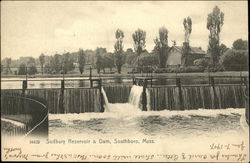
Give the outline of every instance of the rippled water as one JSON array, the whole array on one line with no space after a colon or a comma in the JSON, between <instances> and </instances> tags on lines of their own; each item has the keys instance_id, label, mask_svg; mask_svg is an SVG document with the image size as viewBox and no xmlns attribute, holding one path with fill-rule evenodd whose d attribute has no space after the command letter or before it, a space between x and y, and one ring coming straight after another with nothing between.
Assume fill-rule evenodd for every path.
<instances>
[{"instance_id":1,"label":"rippled water","mask_svg":"<svg viewBox=\"0 0 250 163\"><path fill-rule=\"evenodd\" d=\"M63 78L29 78L28 81L28 86L27 84L28 89L48 88L60 88L61 86L61 80L63 80ZM90 87L90 82L88 77L83 77L79 78L75 77L73 78L66 78L65 81L65 86L66 88L77 87ZM1 81L1 88L4 89L22 89L22 83L25 78L2 78ZM118 84L122 83L125 84L132 84L132 78L126 79L125 79L118 77L112 78L114 79L102 77L102 83L103 85ZM95 86L98 84L94 82L93 85Z\"/></svg>"},{"instance_id":2,"label":"rippled water","mask_svg":"<svg viewBox=\"0 0 250 163\"><path fill-rule=\"evenodd\" d=\"M243 129L240 122L241 116L244 116L244 109L224 109L210 110L206 109L179 111L151 111L143 112L129 104L109 104L111 108L110 112L100 113L63 114L49 114L49 134L50 138L57 137L79 137L102 136L106 137L119 136L132 136L137 135L155 137L187 137L198 136L215 137L227 133L239 135L243 132Z\"/></svg>"}]
</instances>

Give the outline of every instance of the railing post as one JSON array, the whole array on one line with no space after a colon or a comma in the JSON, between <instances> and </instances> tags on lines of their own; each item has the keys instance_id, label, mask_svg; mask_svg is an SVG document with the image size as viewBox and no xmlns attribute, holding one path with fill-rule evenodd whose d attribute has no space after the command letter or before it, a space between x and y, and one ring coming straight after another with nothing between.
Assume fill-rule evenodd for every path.
<instances>
[{"instance_id":1,"label":"railing post","mask_svg":"<svg viewBox=\"0 0 250 163\"><path fill-rule=\"evenodd\" d=\"M147 98L146 91L147 85L147 81L145 78L143 84L142 100L142 111L147 111Z\"/></svg>"},{"instance_id":2,"label":"railing post","mask_svg":"<svg viewBox=\"0 0 250 163\"><path fill-rule=\"evenodd\" d=\"M99 79L98 82L98 88L101 89L102 85L102 79Z\"/></svg>"},{"instance_id":3,"label":"railing post","mask_svg":"<svg viewBox=\"0 0 250 163\"><path fill-rule=\"evenodd\" d=\"M243 84L242 71L241 73L240 71L240 85L244 85Z\"/></svg>"},{"instance_id":4,"label":"railing post","mask_svg":"<svg viewBox=\"0 0 250 163\"><path fill-rule=\"evenodd\" d=\"M214 77L212 76L211 75L209 80L211 81L209 82L212 87L216 86L215 85L214 81Z\"/></svg>"},{"instance_id":5,"label":"railing post","mask_svg":"<svg viewBox=\"0 0 250 163\"><path fill-rule=\"evenodd\" d=\"M177 87L181 87L181 82L180 78L176 78L176 85Z\"/></svg>"},{"instance_id":6,"label":"railing post","mask_svg":"<svg viewBox=\"0 0 250 163\"><path fill-rule=\"evenodd\" d=\"M181 79L180 78L176 78L176 86L178 87L179 93L179 101L180 101L179 105L179 109L184 110L183 103L182 91L181 86Z\"/></svg>"},{"instance_id":7,"label":"railing post","mask_svg":"<svg viewBox=\"0 0 250 163\"><path fill-rule=\"evenodd\" d=\"M23 80L22 88L23 90L27 89L27 80Z\"/></svg>"},{"instance_id":8,"label":"railing post","mask_svg":"<svg viewBox=\"0 0 250 163\"><path fill-rule=\"evenodd\" d=\"M100 94L100 101L101 107L100 105L101 109L100 107L100 112L104 112L105 108L104 107L104 96L101 89L102 89L102 79L99 79L98 82L98 87Z\"/></svg>"},{"instance_id":9,"label":"railing post","mask_svg":"<svg viewBox=\"0 0 250 163\"><path fill-rule=\"evenodd\" d=\"M65 80L63 80L65 79L61 80L61 88L59 100L59 113L65 113L64 104L64 94L65 84Z\"/></svg>"},{"instance_id":10,"label":"railing post","mask_svg":"<svg viewBox=\"0 0 250 163\"><path fill-rule=\"evenodd\" d=\"M63 80L65 79L61 80L61 89L64 89L65 87L65 80Z\"/></svg>"},{"instance_id":11,"label":"railing post","mask_svg":"<svg viewBox=\"0 0 250 163\"><path fill-rule=\"evenodd\" d=\"M89 78L91 81L92 77L92 67L90 67L90 73Z\"/></svg>"},{"instance_id":12,"label":"railing post","mask_svg":"<svg viewBox=\"0 0 250 163\"><path fill-rule=\"evenodd\" d=\"M26 80L27 82L28 75L27 66L25 67L26 73Z\"/></svg>"},{"instance_id":13,"label":"railing post","mask_svg":"<svg viewBox=\"0 0 250 163\"><path fill-rule=\"evenodd\" d=\"M247 77L243 76L245 77L241 77L243 78L243 84L245 85L249 84L247 82Z\"/></svg>"},{"instance_id":14,"label":"railing post","mask_svg":"<svg viewBox=\"0 0 250 163\"><path fill-rule=\"evenodd\" d=\"M132 81L133 85L136 85L135 78L133 76Z\"/></svg>"},{"instance_id":15,"label":"railing post","mask_svg":"<svg viewBox=\"0 0 250 163\"><path fill-rule=\"evenodd\" d=\"M92 67L90 67L90 74L89 78L90 82L90 88L94 87L93 86L92 75Z\"/></svg>"}]
</instances>

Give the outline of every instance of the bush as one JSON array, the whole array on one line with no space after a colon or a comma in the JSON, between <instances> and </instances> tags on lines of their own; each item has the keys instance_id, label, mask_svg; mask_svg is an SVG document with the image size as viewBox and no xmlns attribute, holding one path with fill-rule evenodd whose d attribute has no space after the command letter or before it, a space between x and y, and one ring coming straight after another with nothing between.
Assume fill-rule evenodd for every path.
<instances>
[{"instance_id":1,"label":"bush","mask_svg":"<svg viewBox=\"0 0 250 163\"><path fill-rule=\"evenodd\" d=\"M204 72L218 72L225 71L225 69L220 63L214 66L210 65L206 68L205 68Z\"/></svg>"},{"instance_id":2,"label":"bush","mask_svg":"<svg viewBox=\"0 0 250 163\"><path fill-rule=\"evenodd\" d=\"M207 58L200 58L195 60L194 59L194 64L195 66L204 67L205 68L209 66L209 59Z\"/></svg>"},{"instance_id":3,"label":"bush","mask_svg":"<svg viewBox=\"0 0 250 163\"><path fill-rule=\"evenodd\" d=\"M224 70L231 71L239 71L248 70L248 51L244 50L234 50L230 49L225 52L224 55L221 56L220 61L221 65L226 69Z\"/></svg>"},{"instance_id":4,"label":"bush","mask_svg":"<svg viewBox=\"0 0 250 163\"><path fill-rule=\"evenodd\" d=\"M161 68L157 68L155 71L155 73L182 73L197 72L204 72L204 70L205 68L197 66L189 66L185 67L175 67Z\"/></svg>"},{"instance_id":5,"label":"bush","mask_svg":"<svg viewBox=\"0 0 250 163\"><path fill-rule=\"evenodd\" d=\"M183 67L183 71L182 69L181 72L187 72L185 73L192 72L204 72L205 68L201 66L189 66L187 67Z\"/></svg>"},{"instance_id":6,"label":"bush","mask_svg":"<svg viewBox=\"0 0 250 163\"><path fill-rule=\"evenodd\" d=\"M147 67L156 66L158 65L158 61L157 56L151 53L145 52L144 52L141 54L135 59L133 63L134 65L138 65L140 67L144 67L142 66Z\"/></svg>"},{"instance_id":7,"label":"bush","mask_svg":"<svg viewBox=\"0 0 250 163\"><path fill-rule=\"evenodd\" d=\"M26 65L25 64L21 64L18 69L18 75L25 75L26 73Z\"/></svg>"},{"instance_id":8,"label":"bush","mask_svg":"<svg viewBox=\"0 0 250 163\"><path fill-rule=\"evenodd\" d=\"M36 69L35 65L33 65L28 68L28 73L29 75L33 75L37 73L37 69Z\"/></svg>"}]
</instances>

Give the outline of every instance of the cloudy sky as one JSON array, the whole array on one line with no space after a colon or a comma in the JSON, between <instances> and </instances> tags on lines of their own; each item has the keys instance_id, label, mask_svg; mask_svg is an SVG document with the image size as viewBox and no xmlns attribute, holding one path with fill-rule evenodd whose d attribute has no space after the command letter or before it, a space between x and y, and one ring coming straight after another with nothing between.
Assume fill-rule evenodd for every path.
<instances>
[{"instance_id":1,"label":"cloudy sky","mask_svg":"<svg viewBox=\"0 0 250 163\"><path fill-rule=\"evenodd\" d=\"M153 39L157 36L159 27L164 26L169 30L169 45L172 45L171 40L176 40L177 45L181 45L184 39L183 18L190 16L193 22L193 28L190 39L191 46L201 46L205 51L207 48L209 31L206 28L206 22L207 16L216 4L225 14L225 19L221 34L221 42L231 47L233 41L239 38L248 39L248 30L247 1L233 2L234 1L224 2L201 1L187 2L176 1L168 2L159 1L155 2L146 1L142 2L130 1L122 1L118 2L112 1L87 2L73 1L64 2L60 1L49 2L41 1L36 2L26 1L15 2L11 1L1 1L1 58L7 57L18 58L22 56L30 56L37 57L42 53L48 55L52 55L56 52L61 53L65 51L71 52L76 51L80 48L93 50L97 47L105 47L109 51L113 52L113 47L115 40L115 31L118 27L123 30L125 34L124 43L124 49L133 48L132 33L139 28L143 29L147 32L146 41L146 50L151 51L154 45Z\"/></svg>"}]
</instances>

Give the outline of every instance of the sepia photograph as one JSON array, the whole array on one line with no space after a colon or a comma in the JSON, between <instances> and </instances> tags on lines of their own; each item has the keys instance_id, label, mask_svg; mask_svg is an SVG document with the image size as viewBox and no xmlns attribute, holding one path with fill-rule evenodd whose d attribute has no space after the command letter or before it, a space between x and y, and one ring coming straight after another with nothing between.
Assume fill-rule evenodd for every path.
<instances>
[{"instance_id":1,"label":"sepia photograph","mask_svg":"<svg viewBox=\"0 0 250 163\"><path fill-rule=\"evenodd\" d=\"M46 161L61 162L65 161L78 162L188 162L249 162L249 59L248 28L248 1L1 1L1 161Z\"/></svg>"}]
</instances>

